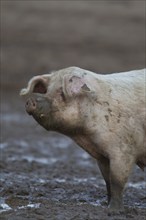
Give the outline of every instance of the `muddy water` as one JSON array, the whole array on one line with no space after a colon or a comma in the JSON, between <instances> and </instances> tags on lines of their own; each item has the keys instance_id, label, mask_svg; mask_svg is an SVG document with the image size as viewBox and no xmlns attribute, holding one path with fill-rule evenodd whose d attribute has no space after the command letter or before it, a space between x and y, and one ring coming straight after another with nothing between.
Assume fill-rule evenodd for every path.
<instances>
[{"instance_id":1,"label":"muddy water","mask_svg":"<svg viewBox=\"0 0 146 220\"><path fill-rule=\"evenodd\" d=\"M95 160L91 158L88 154L78 147L72 140L65 136L52 132L49 133L42 128L29 116L24 111L22 102L9 101L9 104L3 101L1 114L2 130L2 140L0 145L1 157L0 166L1 170L0 213L1 219L9 220L38 219L59 219L57 220L73 219L145 219L146 209L146 193L145 176L146 172L142 172L137 166L134 170L127 185L124 196L125 213L119 213L115 215L108 214L107 205L105 184L99 171ZM14 100L14 99L8 96L7 99Z\"/></svg>"}]
</instances>

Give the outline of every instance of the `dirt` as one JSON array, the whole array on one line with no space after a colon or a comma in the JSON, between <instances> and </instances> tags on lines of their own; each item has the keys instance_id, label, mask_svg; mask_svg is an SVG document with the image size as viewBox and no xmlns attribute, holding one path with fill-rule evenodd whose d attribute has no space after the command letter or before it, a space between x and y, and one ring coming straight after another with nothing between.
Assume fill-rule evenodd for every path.
<instances>
[{"instance_id":1,"label":"dirt","mask_svg":"<svg viewBox=\"0 0 146 220\"><path fill-rule=\"evenodd\" d=\"M104 220L108 219L117 220L131 219L138 220L142 220L146 219L146 171L142 171L137 167L135 167L130 177L125 190L124 197L124 203L125 211L117 213L110 213L107 207L107 202L105 184L98 168L96 161L80 148L69 138L60 134L46 131L37 124L32 118L26 114L24 107L24 103L19 96L19 91L33 75L44 73L69 66L77 66L99 72L118 72L127 70L144 68L145 64L145 8L145 1L138 1L21 1L2 1L1 18L2 41L1 48L1 123L0 168L0 220L75 220Z\"/></svg>"}]
</instances>

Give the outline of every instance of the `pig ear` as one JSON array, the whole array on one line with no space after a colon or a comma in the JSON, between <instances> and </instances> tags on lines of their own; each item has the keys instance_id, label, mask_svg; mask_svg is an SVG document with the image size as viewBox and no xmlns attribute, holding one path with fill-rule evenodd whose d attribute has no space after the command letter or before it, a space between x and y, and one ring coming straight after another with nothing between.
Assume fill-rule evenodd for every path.
<instances>
[{"instance_id":1,"label":"pig ear","mask_svg":"<svg viewBox=\"0 0 146 220\"><path fill-rule=\"evenodd\" d=\"M33 77L29 82L27 88L22 89L20 92L20 96L24 96L29 94L32 93L36 93L45 94L47 91L47 82L48 80L44 78L42 77L44 76L35 76L37 77Z\"/></svg>"},{"instance_id":2,"label":"pig ear","mask_svg":"<svg viewBox=\"0 0 146 220\"><path fill-rule=\"evenodd\" d=\"M91 91L88 85L87 86L87 82L85 82L85 79L81 77L77 76L73 76L69 77L67 75L64 79L64 90L66 91L64 91L67 95L72 96L72 95L75 96L84 92L89 92Z\"/></svg>"},{"instance_id":3,"label":"pig ear","mask_svg":"<svg viewBox=\"0 0 146 220\"><path fill-rule=\"evenodd\" d=\"M47 91L47 89L45 81L41 80L37 81L39 82L35 82L37 83L35 84L33 89L33 93L38 93L45 94Z\"/></svg>"}]
</instances>

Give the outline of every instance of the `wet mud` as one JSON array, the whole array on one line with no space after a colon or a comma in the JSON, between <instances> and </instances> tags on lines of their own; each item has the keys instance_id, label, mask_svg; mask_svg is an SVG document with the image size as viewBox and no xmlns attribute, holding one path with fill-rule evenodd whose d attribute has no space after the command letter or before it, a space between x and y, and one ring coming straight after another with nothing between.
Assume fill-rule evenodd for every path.
<instances>
[{"instance_id":1,"label":"wet mud","mask_svg":"<svg viewBox=\"0 0 146 220\"><path fill-rule=\"evenodd\" d=\"M68 1L45 1L41 4L37 1L2 1L2 53L1 100L1 133L0 156L0 220L109 220L122 220L127 219L142 220L146 220L146 171L142 171L137 167L135 167L130 177L125 190L124 197L125 212L115 213L109 213L107 206L106 190L104 182L97 165L97 162L86 153L69 138L60 134L46 131L35 122L32 117L27 115L24 109L24 103L19 96L19 91L22 87L26 86L26 82L33 76L40 73L45 73L51 70L58 69L73 65L99 72L110 72L144 68L145 63L144 36L144 1L129 1L127 0L113 5L113 1L93 1L92 4L88 1L82 1L66 3Z\"/></svg>"},{"instance_id":2,"label":"wet mud","mask_svg":"<svg viewBox=\"0 0 146 220\"><path fill-rule=\"evenodd\" d=\"M124 197L125 212L113 214L109 213L107 206L106 190L104 182L97 165L96 160L92 159L88 154L81 149L69 138L60 134L46 131L42 128L29 116L24 112L23 105L13 102L13 105L18 107L12 109L12 103L7 104L2 102L2 107L1 118L4 128L2 131L3 140L0 146L1 155L0 168L1 172L0 193L0 213L1 219L7 220L40 219L57 219L61 220L78 219L127 219L145 219L146 213L146 171L142 172L138 167L135 167L126 187Z\"/></svg>"}]
</instances>

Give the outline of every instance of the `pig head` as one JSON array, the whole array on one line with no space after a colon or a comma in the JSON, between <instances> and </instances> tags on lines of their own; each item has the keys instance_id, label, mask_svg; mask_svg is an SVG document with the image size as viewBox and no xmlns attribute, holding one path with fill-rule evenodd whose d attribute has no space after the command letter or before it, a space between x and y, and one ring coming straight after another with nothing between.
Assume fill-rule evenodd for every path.
<instances>
[{"instance_id":1,"label":"pig head","mask_svg":"<svg viewBox=\"0 0 146 220\"><path fill-rule=\"evenodd\" d=\"M146 129L146 124L144 121L145 109L144 78L145 70L134 71L123 73L109 75L105 75L96 74L92 72L75 67L70 67L52 73L33 77L29 82L27 88L21 90L20 95L27 97L26 106L26 110L28 114L32 115L37 122L46 129L60 132L70 137L93 157L97 160L100 169L106 183L109 207L114 210L118 210L123 208L122 197L124 186L135 162L142 170L146 164L146 152L144 148Z\"/></svg>"},{"instance_id":2,"label":"pig head","mask_svg":"<svg viewBox=\"0 0 146 220\"><path fill-rule=\"evenodd\" d=\"M34 77L30 80L26 89L22 89L20 95L28 97L25 107L28 114L32 115L38 123L42 125L45 129L50 130L58 131L65 134L69 135L76 134L80 133L84 128L85 121L82 117L82 111L80 103L85 101L87 98L92 92L92 85L84 75L86 73L79 74L77 70L68 72L67 70L63 70L65 71L60 71L50 74L43 75Z\"/></svg>"}]
</instances>

